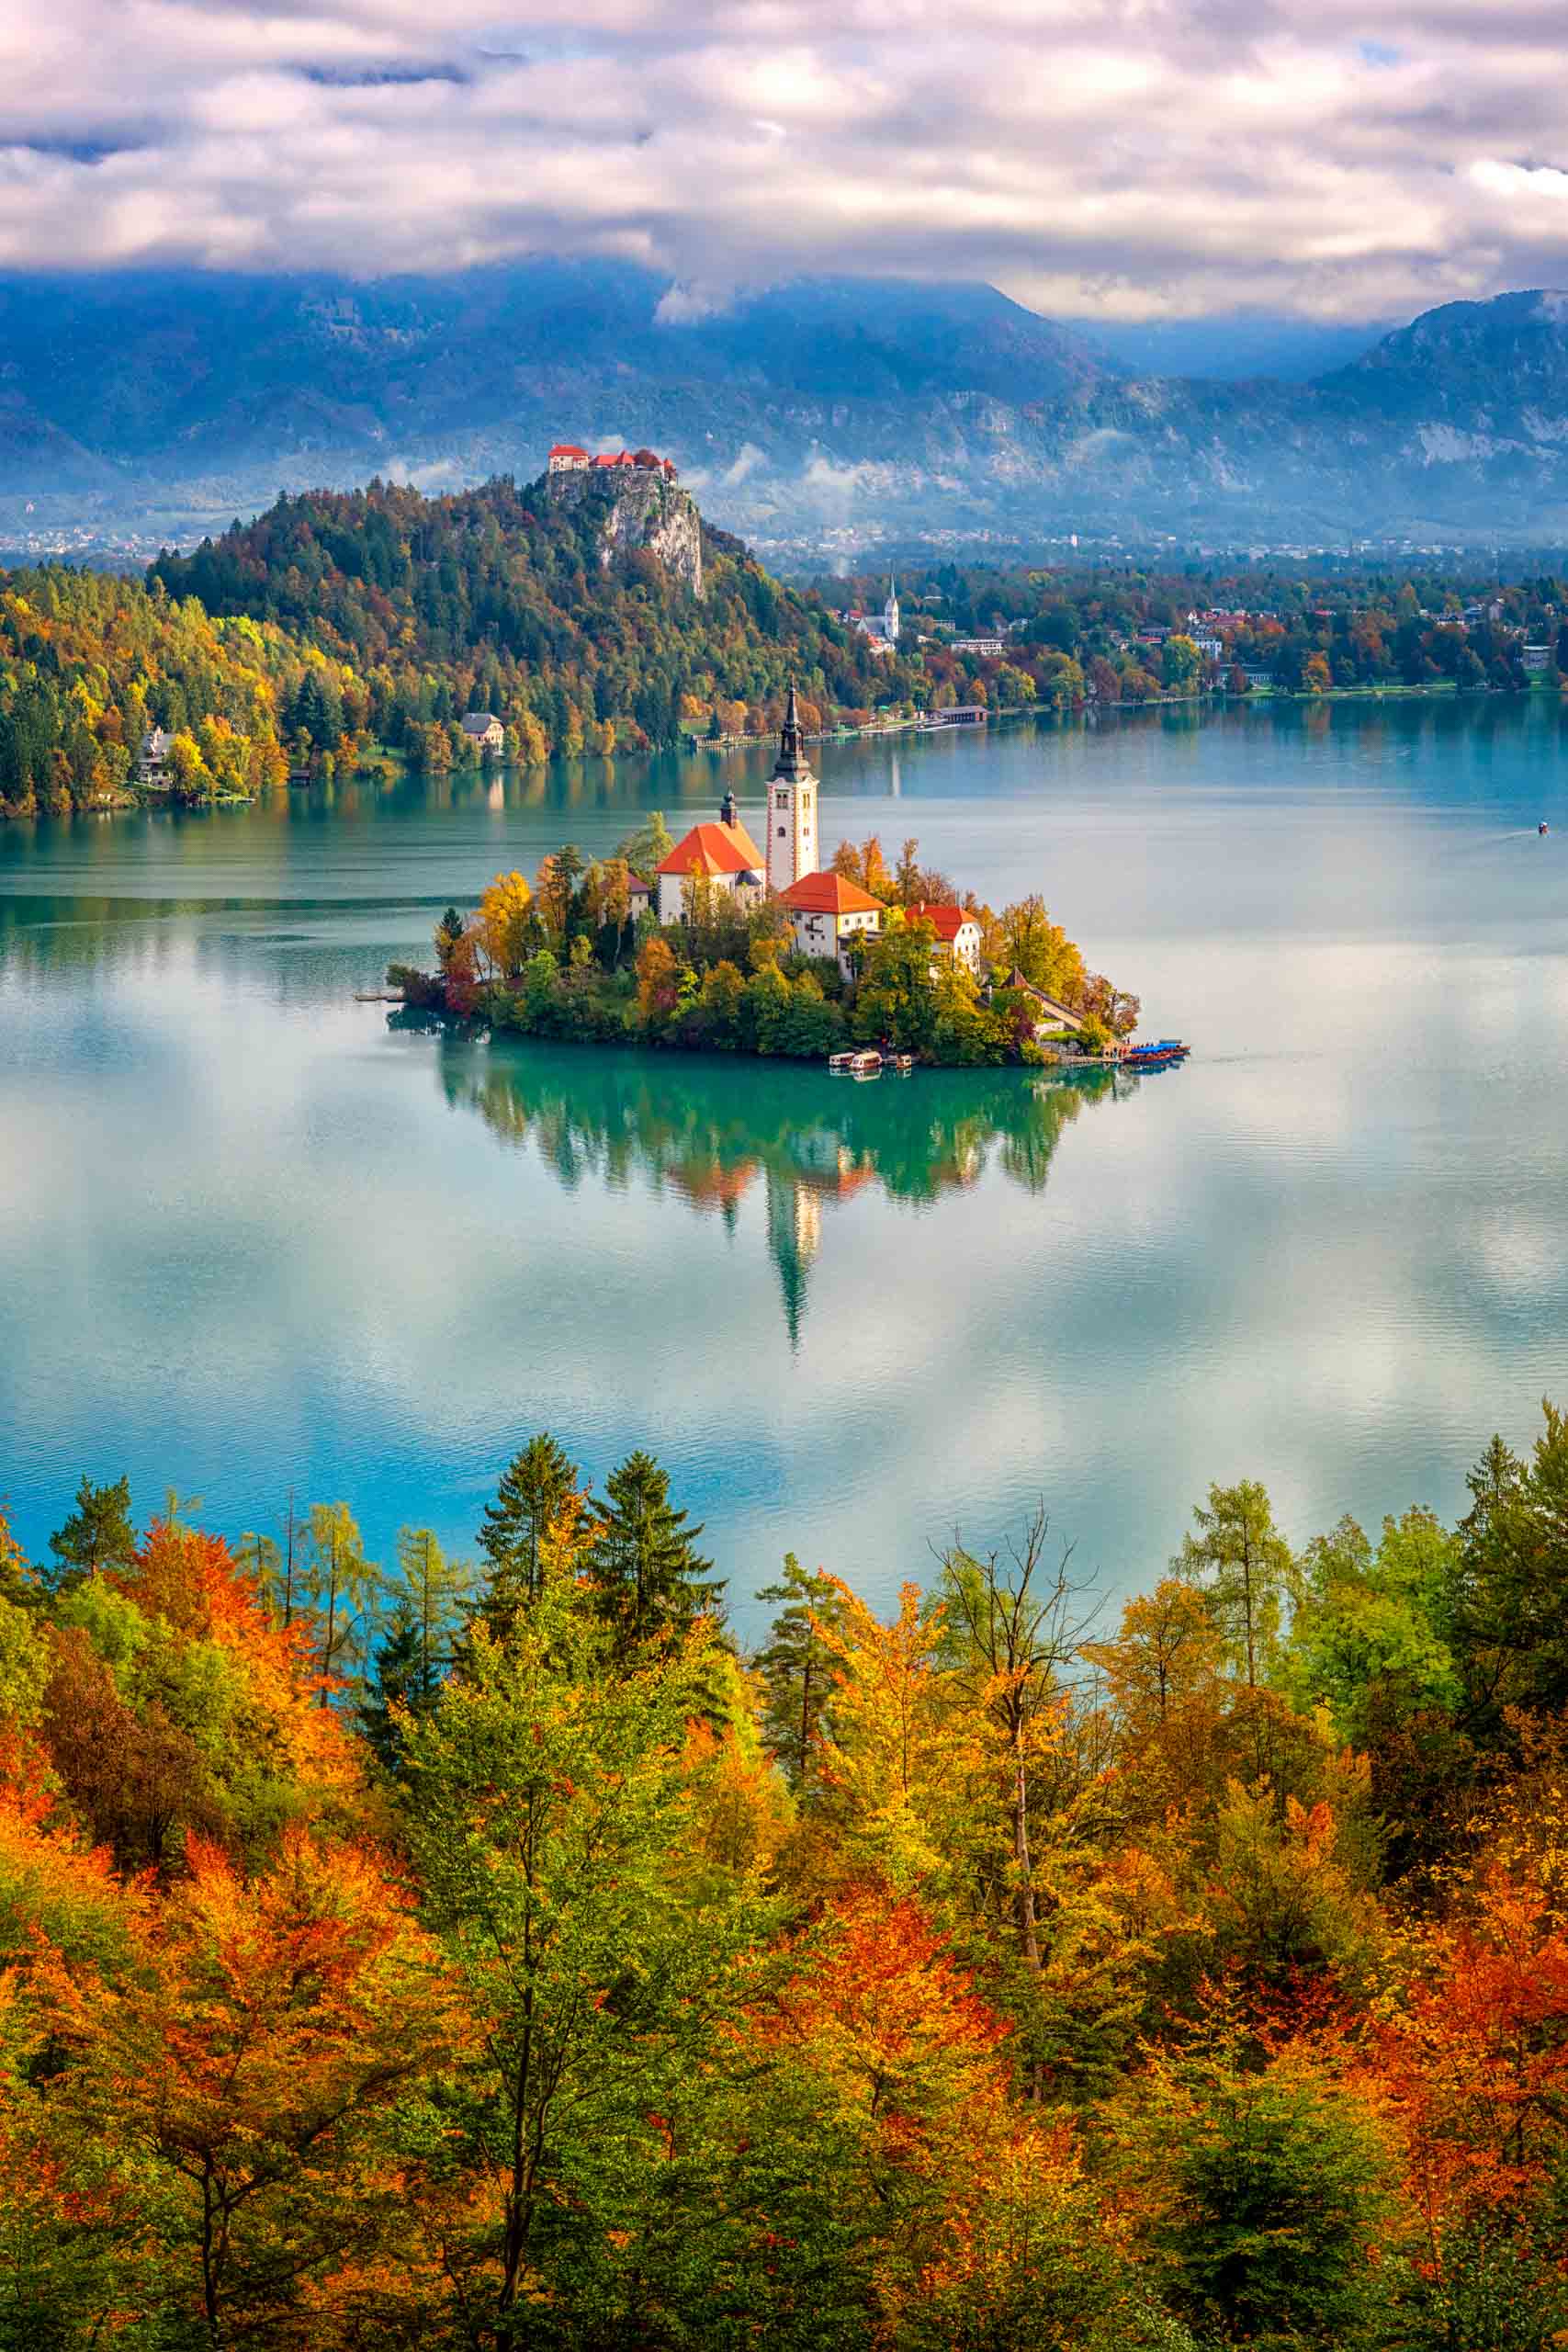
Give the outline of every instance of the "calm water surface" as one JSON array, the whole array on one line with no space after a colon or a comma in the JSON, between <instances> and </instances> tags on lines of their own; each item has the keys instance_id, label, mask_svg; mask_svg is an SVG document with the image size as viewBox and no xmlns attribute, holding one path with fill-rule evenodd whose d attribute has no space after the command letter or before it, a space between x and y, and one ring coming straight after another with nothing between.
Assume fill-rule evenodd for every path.
<instances>
[{"instance_id":1,"label":"calm water surface","mask_svg":"<svg viewBox=\"0 0 1568 2352\"><path fill-rule=\"evenodd\" d=\"M730 782L760 799L766 759L589 766L437 791L354 786L209 816L151 815L0 829L0 1490L29 1546L60 1522L77 1473L129 1474L142 1512L174 1485L228 1532L274 1524L288 1499L348 1498L383 1555L405 1519L466 1545L502 1462L537 1426L552 1426L595 1477L637 1442L661 1454L742 1600L792 1547L882 1594L929 1571L932 1539L998 1543L1037 1496L1111 1590L1156 1574L1208 1480L1261 1475L1292 1535L1420 1499L1458 1510L1466 1465L1494 1426L1522 1441L1544 1391L1568 1397L1568 737L1540 700L1126 718L1100 728L823 748L823 837L918 834L925 855L998 902L1036 886L1095 962L1143 993L1146 1028L1194 1041L1187 1069L1138 1080L1043 1085L1021 1073L921 1075L858 1088L808 1069L457 1041L405 1030L352 993L424 940L440 908L569 837L604 852L651 806L689 822Z\"/></svg>"}]
</instances>

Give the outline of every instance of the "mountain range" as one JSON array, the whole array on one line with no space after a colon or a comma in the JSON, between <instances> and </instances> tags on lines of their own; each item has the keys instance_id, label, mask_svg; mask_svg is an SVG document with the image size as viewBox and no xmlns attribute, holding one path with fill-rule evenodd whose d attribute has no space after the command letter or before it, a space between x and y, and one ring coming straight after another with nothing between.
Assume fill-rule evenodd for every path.
<instances>
[{"instance_id":1,"label":"mountain range","mask_svg":"<svg viewBox=\"0 0 1568 2352\"><path fill-rule=\"evenodd\" d=\"M1089 333L1044 320L987 286L804 279L717 302L627 264L532 260L442 277L369 280L144 272L0 278L0 546L143 548L163 539L186 543L289 490L395 476L436 492L505 470L531 479L559 437L595 447L648 445L673 458L711 519L777 555L844 553L892 538L1024 544L1074 532L1087 541L1244 546L1568 542L1568 295L1536 290L1438 308L1306 380L1142 373Z\"/></svg>"}]
</instances>

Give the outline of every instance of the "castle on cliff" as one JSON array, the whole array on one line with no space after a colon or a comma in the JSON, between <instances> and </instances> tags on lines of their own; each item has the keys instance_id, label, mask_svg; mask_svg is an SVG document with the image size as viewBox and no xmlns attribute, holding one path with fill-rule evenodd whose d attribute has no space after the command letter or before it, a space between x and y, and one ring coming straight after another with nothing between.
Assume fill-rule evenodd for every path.
<instances>
[{"instance_id":1,"label":"castle on cliff","mask_svg":"<svg viewBox=\"0 0 1568 2352\"><path fill-rule=\"evenodd\" d=\"M553 446L548 454L547 471L550 475L629 468L660 473L666 481L677 480L677 469L671 460L646 448L592 455L577 445L558 444Z\"/></svg>"}]
</instances>

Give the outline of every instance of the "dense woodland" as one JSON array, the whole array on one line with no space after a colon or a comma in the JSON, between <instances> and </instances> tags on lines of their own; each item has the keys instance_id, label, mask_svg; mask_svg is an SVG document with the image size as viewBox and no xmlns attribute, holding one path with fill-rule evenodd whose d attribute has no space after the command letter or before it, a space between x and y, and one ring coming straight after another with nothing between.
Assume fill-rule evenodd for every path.
<instances>
[{"instance_id":1,"label":"dense woodland","mask_svg":"<svg viewBox=\"0 0 1568 2352\"><path fill-rule=\"evenodd\" d=\"M1422 1510L1288 1544L1258 1485L1213 1487L1125 1606L1097 1603L1042 1516L995 1552L956 1540L887 1607L788 1558L750 1646L727 1628L724 1583L657 1464L640 1452L592 1480L544 1435L508 1465L464 1563L417 1527L378 1568L341 1502L228 1544L170 1505L139 1529L125 1485L84 1482L41 1562L0 1539L1 2343L55 2347L811 2347L811 2352L1543 2352L1568 2334L1568 1422L1551 1408L1528 1458L1490 1443L1457 1527Z\"/></svg>"},{"instance_id":2,"label":"dense woodland","mask_svg":"<svg viewBox=\"0 0 1568 2352\"><path fill-rule=\"evenodd\" d=\"M1033 893L997 912L919 859L918 840L908 838L891 866L876 835L839 844L833 868L882 901L882 930L853 943L847 973L835 956L804 956L777 899L747 909L701 876L684 885L682 919L660 926L649 909L632 921L629 892L673 846L657 811L606 860L588 861L570 843L544 859L533 884L519 871L498 873L469 916L450 906L434 927L435 970L394 964L387 975L412 1011L481 1021L495 1028L563 1040L817 1058L852 1045L887 1046L946 1067L1055 1063L1061 1054L1037 1038L1040 1007L1016 979L1047 992L1075 1016L1055 1032L1093 1053L1135 1027L1140 1001L1087 967L1082 953ZM964 907L981 932L981 968L973 972L940 948L925 905Z\"/></svg>"},{"instance_id":3,"label":"dense woodland","mask_svg":"<svg viewBox=\"0 0 1568 2352\"><path fill-rule=\"evenodd\" d=\"M490 709L504 719L518 758L645 749L694 733L762 732L794 675L814 706L868 717L888 690L876 655L814 600L780 585L728 537L703 526L703 584L700 597L650 553L632 552L604 565L603 532L615 495L613 486L570 508L555 504L540 483L523 489L505 478L439 501L379 482L355 493L315 492L282 500L264 516L186 557L162 556L149 575L174 594L195 595L209 612L271 621L348 667L364 698L351 711L376 738L434 767L462 754L450 731L468 709ZM315 710L286 713L286 723L321 740Z\"/></svg>"},{"instance_id":4,"label":"dense woodland","mask_svg":"<svg viewBox=\"0 0 1568 2352\"><path fill-rule=\"evenodd\" d=\"M1227 576L1123 570L929 567L899 580L905 630L896 659L879 653L836 615L847 594L841 580L798 591L776 582L731 538L703 526L704 593L700 598L647 551L600 560L610 492L569 509L505 478L441 500L389 485L293 497L186 556L162 555L141 584L59 567L0 575L0 815L118 805L133 787L135 755L150 723L174 734L174 789L188 801L248 795L397 757L435 774L479 759L459 721L480 708L503 720L508 755L523 764L772 732L793 675L808 730L968 703L1058 711L1207 691L1314 693L1382 685L1521 688L1527 641L1549 649L1552 687L1568 666L1568 586L1552 578L1516 585L1269 569ZM999 637L1000 655L953 652L953 638ZM877 605L886 582L866 579L848 591ZM1195 610L1217 646L1205 653L1188 626Z\"/></svg>"}]
</instances>

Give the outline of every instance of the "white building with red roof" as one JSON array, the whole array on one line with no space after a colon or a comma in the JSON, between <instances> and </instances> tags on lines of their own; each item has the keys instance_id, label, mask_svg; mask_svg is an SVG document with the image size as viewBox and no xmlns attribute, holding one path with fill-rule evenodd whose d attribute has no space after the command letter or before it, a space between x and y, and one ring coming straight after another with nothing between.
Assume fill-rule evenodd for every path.
<instances>
[{"instance_id":1,"label":"white building with red roof","mask_svg":"<svg viewBox=\"0 0 1568 2352\"><path fill-rule=\"evenodd\" d=\"M836 956L846 976L851 968L850 946L853 940L879 933L885 910L881 902L852 881L830 870L807 874L779 893L779 903L788 911L797 949L807 956Z\"/></svg>"},{"instance_id":2,"label":"white building with red roof","mask_svg":"<svg viewBox=\"0 0 1568 2352\"><path fill-rule=\"evenodd\" d=\"M920 901L908 905L904 911L910 922L924 920L931 924L936 933L939 953L943 951L972 972L978 973L982 944L979 925L976 919L961 907Z\"/></svg>"},{"instance_id":3,"label":"white building with red roof","mask_svg":"<svg viewBox=\"0 0 1568 2352\"><path fill-rule=\"evenodd\" d=\"M740 821L733 793L726 793L718 821L701 822L692 827L656 868L657 914L661 925L689 919L691 884L704 880L747 909L761 902L766 888L766 860Z\"/></svg>"},{"instance_id":4,"label":"white building with red roof","mask_svg":"<svg viewBox=\"0 0 1568 2352\"><path fill-rule=\"evenodd\" d=\"M547 470L551 475L564 472L586 470L590 464L589 452L576 445L558 444L553 446L548 453Z\"/></svg>"}]
</instances>

